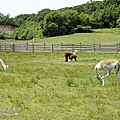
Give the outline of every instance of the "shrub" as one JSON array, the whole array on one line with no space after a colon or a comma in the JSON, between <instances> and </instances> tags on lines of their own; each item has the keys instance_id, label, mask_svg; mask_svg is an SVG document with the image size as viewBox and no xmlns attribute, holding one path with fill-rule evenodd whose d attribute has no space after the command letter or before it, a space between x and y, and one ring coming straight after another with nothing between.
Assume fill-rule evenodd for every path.
<instances>
[{"instance_id":1,"label":"shrub","mask_svg":"<svg viewBox=\"0 0 120 120\"><path fill-rule=\"evenodd\" d=\"M5 39L5 37L3 33L0 33L0 39Z\"/></svg>"}]
</instances>

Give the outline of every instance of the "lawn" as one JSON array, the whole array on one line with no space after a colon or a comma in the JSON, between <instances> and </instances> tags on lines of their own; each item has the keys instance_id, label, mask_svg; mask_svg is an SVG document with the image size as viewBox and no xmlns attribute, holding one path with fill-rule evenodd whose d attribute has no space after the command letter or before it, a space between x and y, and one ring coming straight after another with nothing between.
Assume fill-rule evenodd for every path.
<instances>
[{"instance_id":1,"label":"lawn","mask_svg":"<svg viewBox=\"0 0 120 120\"><path fill-rule=\"evenodd\" d=\"M9 65L9 69L6 73L0 65L0 94L1 92L0 99L0 119L9 120L69 120L114 120L112 119L119 120L120 118L120 98L119 94L120 86L116 86L117 82L117 78L114 73L112 70L111 76L105 79L105 86L103 87L99 81L95 78L94 69L95 64L100 60L108 58L113 59L120 59L119 54L113 53L88 53L90 52L76 54L78 55L77 62L72 61L68 63L64 62L64 53L28 53L0 52L1 58L5 63Z\"/></svg>"}]
</instances>

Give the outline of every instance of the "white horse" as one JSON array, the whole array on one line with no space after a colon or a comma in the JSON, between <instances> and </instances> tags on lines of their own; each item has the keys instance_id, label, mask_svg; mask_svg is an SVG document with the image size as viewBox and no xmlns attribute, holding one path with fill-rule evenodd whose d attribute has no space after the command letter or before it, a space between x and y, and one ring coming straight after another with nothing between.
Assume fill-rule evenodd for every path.
<instances>
[{"instance_id":1,"label":"white horse","mask_svg":"<svg viewBox=\"0 0 120 120\"><path fill-rule=\"evenodd\" d=\"M120 69L120 65L118 60L102 60L98 63L97 63L94 69L94 70L96 74L96 78L100 81L102 82L102 86L104 86L104 79L110 75L111 70L115 69L115 74L116 74L118 78L118 82L117 85L119 85L120 81L119 71ZM97 71L97 70L101 70L102 74L102 77ZM108 71L108 74L105 75L105 71Z\"/></svg>"},{"instance_id":2,"label":"white horse","mask_svg":"<svg viewBox=\"0 0 120 120\"><path fill-rule=\"evenodd\" d=\"M78 50L74 50L73 56L74 55L79 52L78 51Z\"/></svg>"},{"instance_id":3,"label":"white horse","mask_svg":"<svg viewBox=\"0 0 120 120\"><path fill-rule=\"evenodd\" d=\"M0 59L0 63L3 67L6 72L8 69L8 65L5 65L3 61L1 60L3 59Z\"/></svg>"}]
</instances>

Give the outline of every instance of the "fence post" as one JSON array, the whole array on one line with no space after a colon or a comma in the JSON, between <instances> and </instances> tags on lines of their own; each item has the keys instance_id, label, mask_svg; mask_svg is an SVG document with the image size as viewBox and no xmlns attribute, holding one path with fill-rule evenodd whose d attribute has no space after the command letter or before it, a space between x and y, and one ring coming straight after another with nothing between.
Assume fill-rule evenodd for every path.
<instances>
[{"instance_id":1,"label":"fence post","mask_svg":"<svg viewBox=\"0 0 120 120\"><path fill-rule=\"evenodd\" d=\"M26 43L26 51L28 51L28 43Z\"/></svg>"},{"instance_id":2,"label":"fence post","mask_svg":"<svg viewBox=\"0 0 120 120\"><path fill-rule=\"evenodd\" d=\"M63 43L61 43L61 51L63 51Z\"/></svg>"},{"instance_id":3,"label":"fence post","mask_svg":"<svg viewBox=\"0 0 120 120\"><path fill-rule=\"evenodd\" d=\"M54 52L53 43L52 45L52 54Z\"/></svg>"},{"instance_id":4,"label":"fence post","mask_svg":"<svg viewBox=\"0 0 120 120\"><path fill-rule=\"evenodd\" d=\"M0 52L2 48L2 43L0 43Z\"/></svg>"},{"instance_id":5,"label":"fence post","mask_svg":"<svg viewBox=\"0 0 120 120\"><path fill-rule=\"evenodd\" d=\"M32 44L32 50L34 53L34 44Z\"/></svg>"},{"instance_id":6,"label":"fence post","mask_svg":"<svg viewBox=\"0 0 120 120\"><path fill-rule=\"evenodd\" d=\"M119 53L120 44L119 42L118 45L118 51Z\"/></svg>"},{"instance_id":7,"label":"fence post","mask_svg":"<svg viewBox=\"0 0 120 120\"><path fill-rule=\"evenodd\" d=\"M11 45L12 51L13 52L15 52L15 44L13 44ZM5 46L5 48L6 48L6 47Z\"/></svg>"},{"instance_id":8,"label":"fence post","mask_svg":"<svg viewBox=\"0 0 120 120\"><path fill-rule=\"evenodd\" d=\"M95 54L95 42L93 45L93 50Z\"/></svg>"},{"instance_id":9,"label":"fence post","mask_svg":"<svg viewBox=\"0 0 120 120\"><path fill-rule=\"evenodd\" d=\"M120 43L117 43L117 47L116 52L118 53L119 52L120 44Z\"/></svg>"},{"instance_id":10,"label":"fence post","mask_svg":"<svg viewBox=\"0 0 120 120\"><path fill-rule=\"evenodd\" d=\"M116 53L118 53L118 42L116 45Z\"/></svg>"},{"instance_id":11,"label":"fence post","mask_svg":"<svg viewBox=\"0 0 120 120\"><path fill-rule=\"evenodd\" d=\"M101 44L99 42L99 51L101 51Z\"/></svg>"},{"instance_id":12,"label":"fence post","mask_svg":"<svg viewBox=\"0 0 120 120\"><path fill-rule=\"evenodd\" d=\"M45 42L44 44L44 52L45 50Z\"/></svg>"}]
</instances>

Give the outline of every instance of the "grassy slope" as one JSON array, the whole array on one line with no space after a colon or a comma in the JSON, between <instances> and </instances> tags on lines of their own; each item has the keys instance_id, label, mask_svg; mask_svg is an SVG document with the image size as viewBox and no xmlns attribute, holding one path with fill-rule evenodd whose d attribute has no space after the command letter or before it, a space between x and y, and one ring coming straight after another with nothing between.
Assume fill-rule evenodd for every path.
<instances>
[{"instance_id":1,"label":"grassy slope","mask_svg":"<svg viewBox=\"0 0 120 120\"><path fill-rule=\"evenodd\" d=\"M62 36L54 37L39 39L34 38L34 43L119 43L120 41L120 30L116 29L98 29L93 31L96 31L93 33L79 33L75 34L67 35ZM2 43L6 42L11 44L14 43L33 43L33 40L25 41L19 41L21 40L17 41L9 40L5 40L3 41L2 42ZM115 31L119 30L118 31L118 32Z\"/></svg>"},{"instance_id":2,"label":"grassy slope","mask_svg":"<svg viewBox=\"0 0 120 120\"><path fill-rule=\"evenodd\" d=\"M36 120L40 119L45 120L88 120L95 119L104 120L113 120L111 119L120 120L120 105L119 86L116 87L117 79L113 71L110 76L105 81L105 85L106 86L102 87L100 82L94 78L94 72L93 70L95 65L98 61L102 59L111 58L120 59L119 54L111 53L103 54L105 53L78 53L78 57L77 62L65 63L64 60L64 53L8 53L0 52L1 56L5 63L9 65L9 71L4 72L2 67L0 67L0 94L1 92L0 99L0 106L2 109L2 112L15 114L17 111L18 115L10 116L0 116L1 119L24 120ZM14 106L21 109L16 111L12 109L8 111L7 109L5 111L3 108L13 107Z\"/></svg>"},{"instance_id":3,"label":"grassy slope","mask_svg":"<svg viewBox=\"0 0 120 120\"><path fill-rule=\"evenodd\" d=\"M48 43L62 43L60 42L65 43L108 43L108 42L112 43L116 43L120 42L118 40L119 37L120 39L120 35L113 34L109 33L78 33L80 34L75 34L71 35L58 37L54 37L42 39L38 41L39 40L35 40L35 43L45 43L43 42Z\"/></svg>"}]
</instances>

